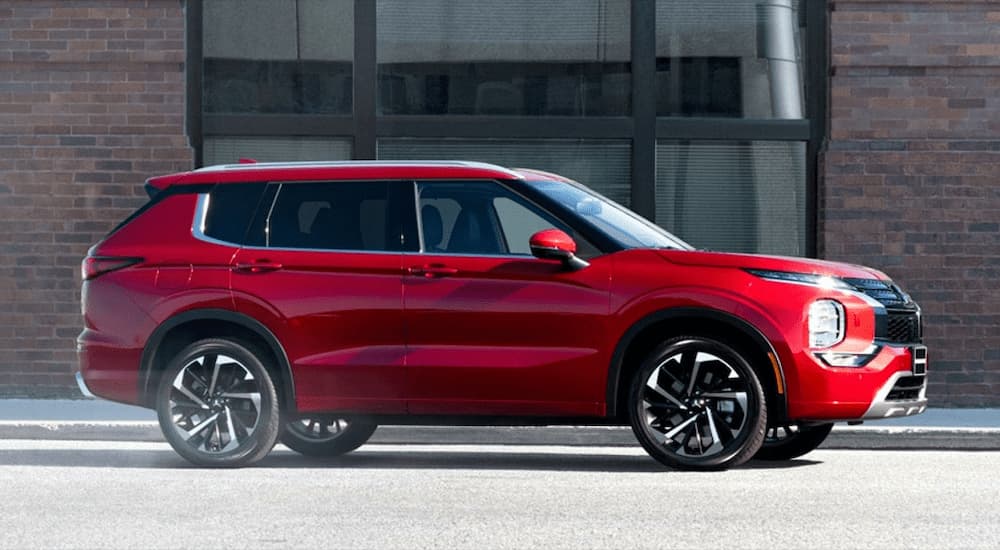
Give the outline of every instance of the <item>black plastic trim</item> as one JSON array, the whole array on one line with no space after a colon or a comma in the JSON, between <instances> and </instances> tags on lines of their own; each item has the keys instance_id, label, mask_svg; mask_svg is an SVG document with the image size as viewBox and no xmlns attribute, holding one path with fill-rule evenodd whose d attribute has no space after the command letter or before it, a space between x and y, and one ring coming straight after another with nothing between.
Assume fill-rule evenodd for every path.
<instances>
[{"instance_id":1,"label":"black plastic trim","mask_svg":"<svg viewBox=\"0 0 1000 550\"><path fill-rule=\"evenodd\" d=\"M149 381L156 353L165 336L170 330L188 322L210 320L230 322L252 331L264 340L277 358L283 381L285 409L293 413L297 410L293 376L287 356L279 341L265 325L245 315L228 310L206 308L186 311L169 318L158 326L147 341L141 356L139 378L139 394L141 402L148 407L154 406L153 399L154 388L149 388Z\"/></svg>"},{"instance_id":2,"label":"black plastic trim","mask_svg":"<svg viewBox=\"0 0 1000 550\"><path fill-rule=\"evenodd\" d=\"M672 319L701 319L724 323L751 338L762 350L773 354L777 363L782 387L787 389L783 366L777 352L768 340L756 327L744 320L730 314L716 310L692 307L680 307L655 312L644 317L627 330L616 346L608 371L606 394L607 416L617 417L617 402L625 353L636 337L641 331L653 324ZM787 409L787 390L781 394L785 400L772 404L781 408L779 416L784 417ZM665 335L665 337L680 335Z\"/></svg>"}]
</instances>

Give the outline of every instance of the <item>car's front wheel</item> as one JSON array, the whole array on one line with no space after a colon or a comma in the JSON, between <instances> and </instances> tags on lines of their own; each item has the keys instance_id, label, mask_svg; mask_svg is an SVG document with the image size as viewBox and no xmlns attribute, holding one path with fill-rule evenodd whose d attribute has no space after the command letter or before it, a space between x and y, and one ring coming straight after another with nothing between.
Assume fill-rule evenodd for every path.
<instances>
[{"instance_id":1,"label":"car's front wheel","mask_svg":"<svg viewBox=\"0 0 1000 550\"><path fill-rule=\"evenodd\" d=\"M754 457L755 459L777 461L790 460L806 454L817 448L830 434L833 427L832 423L813 425L787 425L768 427L763 444Z\"/></svg>"},{"instance_id":2,"label":"car's front wheel","mask_svg":"<svg viewBox=\"0 0 1000 550\"><path fill-rule=\"evenodd\" d=\"M766 424L765 396L759 380L749 363L738 351L717 340L698 336L669 339L646 358L634 376L630 390L630 417L632 428L638 440L653 458L672 468L692 470L717 470L739 465L753 457L763 441Z\"/></svg>"},{"instance_id":3,"label":"car's front wheel","mask_svg":"<svg viewBox=\"0 0 1000 550\"><path fill-rule=\"evenodd\" d=\"M338 456L355 450L368 440L377 428L376 424L359 419L317 416L318 417L305 417L293 420L286 424L280 438L281 442L290 448L304 455L322 457Z\"/></svg>"},{"instance_id":4,"label":"car's front wheel","mask_svg":"<svg viewBox=\"0 0 1000 550\"><path fill-rule=\"evenodd\" d=\"M276 443L280 424L279 404L274 384L258 353L249 344L227 339L205 339L189 345L172 360L162 375L156 400L159 423L165 437L178 454L196 465L214 467L237 467L250 464L264 457Z\"/></svg>"}]
</instances>

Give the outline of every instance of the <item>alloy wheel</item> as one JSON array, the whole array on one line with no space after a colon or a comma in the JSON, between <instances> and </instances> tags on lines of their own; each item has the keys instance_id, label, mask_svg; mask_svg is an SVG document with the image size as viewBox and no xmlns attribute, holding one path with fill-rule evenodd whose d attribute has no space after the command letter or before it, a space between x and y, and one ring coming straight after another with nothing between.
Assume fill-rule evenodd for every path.
<instances>
[{"instance_id":1,"label":"alloy wheel","mask_svg":"<svg viewBox=\"0 0 1000 550\"><path fill-rule=\"evenodd\" d=\"M175 376L169 390L169 409L173 427L180 439L193 449L201 453L216 454L228 453L238 448L252 436L258 427L261 415L261 394L260 385L250 369L231 356L211 353L192 358Z\"/></svg>"},{"instance_id":2,"label":"alloy wheel","mask_svg":"<svg viewBox=\"0 0 1000 550\"><path fill-rule=\"evenodd\" d=\"M704 459L723 454L748 426L750 384L738 369L717 354L690 345L680 347L676 353L666 356L652 370L643 385L641 399L641 413L644 419L643 430L667 452L683 458Z\"/></svg>"},{"instance_id":3,"label":"alloy wheel","mask_svg":"<svg viewBox=\"0 0 1000 550\"><path fill-rule=\"evenodd\" d=\"M303 418L296 421L292 421L287 425L287 429L296 435L307 440L317 442L333 440L347 433L351 422L344 418Z\"/></svg>"}]
</instances>

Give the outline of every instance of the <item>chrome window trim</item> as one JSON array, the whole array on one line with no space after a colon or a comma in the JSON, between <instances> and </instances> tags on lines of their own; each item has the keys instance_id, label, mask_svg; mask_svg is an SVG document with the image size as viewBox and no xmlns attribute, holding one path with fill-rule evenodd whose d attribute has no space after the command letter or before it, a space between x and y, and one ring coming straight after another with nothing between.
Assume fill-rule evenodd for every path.
<instances>
[{"instance_id":1,"label":"chrome window trim","mask_svg":"<svg viewBox=\"0 0 1000 550\"><path fill-rule=\"evenodd\" d=\"M520 259L535 258L529 254L473 254L438 252L430 253L423 250L423 238L421 233L419 237L421 247L420 251L390 251L339 249L295 248L287 247L252 246L221 240L208 236L204 232L210 200L210 193L200 193L197 200L192 225L192 236L196 239L208 243L242 249L260 251L326 253L387 255L392 254L403 256L441 256L515 260ZM278 183L279 188L269 208L265 229L265 241L269 241L269 221L271 212L275 205L283 183ZM420 218L418 213L418 231L422 232ZM417 191L416 182L412 180L414 185L415 199ZM419 201L415 200L414 207L419 207Z\"/></svg>"}]
</instances>

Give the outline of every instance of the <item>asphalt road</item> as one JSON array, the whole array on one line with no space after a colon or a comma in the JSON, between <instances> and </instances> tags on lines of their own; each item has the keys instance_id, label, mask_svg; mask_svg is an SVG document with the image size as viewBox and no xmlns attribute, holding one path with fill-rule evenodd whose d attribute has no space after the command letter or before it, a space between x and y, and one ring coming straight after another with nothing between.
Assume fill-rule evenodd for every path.
<instances>
[{"instance_id":1,"label":"asphalt road","mask_svg":"<svg viewBox=\"0 0 1000 550\"><path fill-rule=\"evenodd\" d=\"M723 548L1000 548L1000 452L820 450L781 467L759 462L722 473L667 472L635 447L600 447L371 445L336 461L311 461L279 447L256 468L221 471L191 468L162 443L0 440L0 547L230 548L341 547L388 548Z\"/></svg>"}]
</instances>

